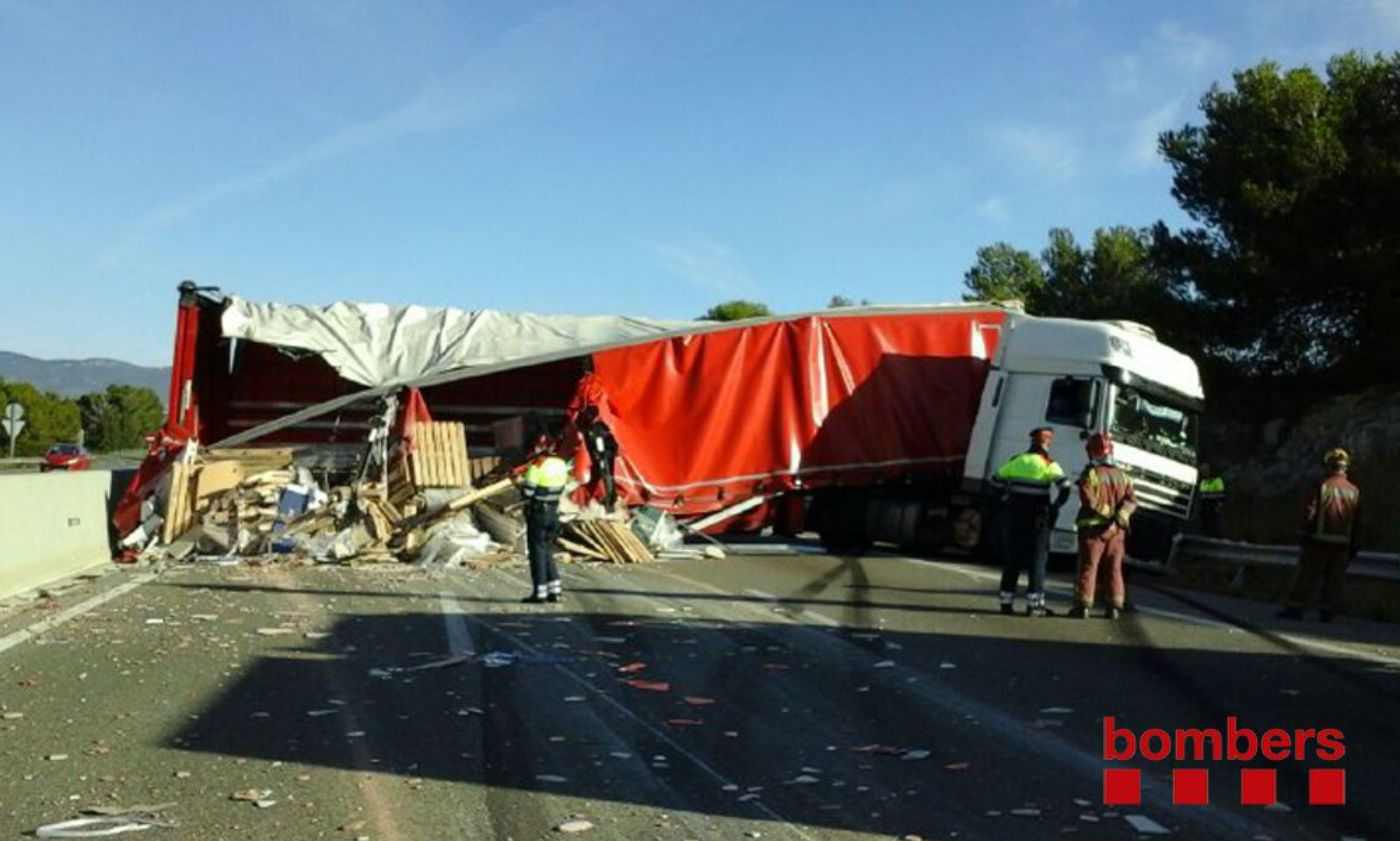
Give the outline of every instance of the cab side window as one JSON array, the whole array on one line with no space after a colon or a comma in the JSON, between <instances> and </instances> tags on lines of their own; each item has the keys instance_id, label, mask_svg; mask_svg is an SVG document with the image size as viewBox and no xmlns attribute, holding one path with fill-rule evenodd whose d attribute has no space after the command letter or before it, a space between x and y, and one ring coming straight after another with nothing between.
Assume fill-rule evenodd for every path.
<instances>
[{"instance_id":1,"label":"cab side window","mask_svg":"<svg viewBox=\"0 0 1400 841\"><path fill-rule=\"evenodd\" d=\"M1092 427L1096 398L1096 391L1094 380L1065 377L1055 380L1052 384L1045 419L1050 423L1087 428Z\"/></svg>"}]
</instances>

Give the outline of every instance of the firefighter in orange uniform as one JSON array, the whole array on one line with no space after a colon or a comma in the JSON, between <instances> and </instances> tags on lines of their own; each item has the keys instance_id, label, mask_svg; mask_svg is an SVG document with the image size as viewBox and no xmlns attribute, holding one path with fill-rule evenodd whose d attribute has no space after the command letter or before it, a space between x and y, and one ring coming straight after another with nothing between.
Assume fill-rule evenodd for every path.
<instances>
[{"instance_id":1,"label":"firefighter in orange uniform","mask_svg":"<svg viewBox=\"0 0 1400 841\"><path fill-rule=\"evenodd\" d=\"M1078 572L1075 593L1075 604L1069 615L1073 618L1086 618L1094 605L1098 580L1101 574L1107 586L1105 618L1117 619L1125 605L1126 595L1123 574L1126 537L1131 517L1136 507L1135 492L1130 478L1112 462L1113 445L1111 437L1105 433L1095 433L1085 442L1089 461L1077 482L1081 509L1076 520L1078 534Z\"/></svg>"},{"instance_id":2,"label":"firefighter in orange uniform","mask_svg":"<svg viewBox=\"0 0 1400 841\"><path fill-rule=\"evenodd\" d=\"M1328 475L1308 496L1303 519L1300 557L1291 589L1279 617L1302 620L1304 611L1315 592L1320 579L1323 583L1323 599L1319 612L1321 621L1329 622L1342 607L1343 586L1346 567L1360 550L1360 491L1347 477L1350 459L1345 449L1331 449L1323 458Z\"/></svg>"}]
</instances>

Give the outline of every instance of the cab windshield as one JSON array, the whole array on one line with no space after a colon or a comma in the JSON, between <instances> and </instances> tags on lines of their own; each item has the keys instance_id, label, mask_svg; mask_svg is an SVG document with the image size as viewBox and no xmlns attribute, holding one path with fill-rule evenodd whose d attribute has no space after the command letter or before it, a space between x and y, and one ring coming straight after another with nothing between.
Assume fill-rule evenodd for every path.
<instances>
[{"instance_id":1,"label":"cab windshield","mask_svg":"<svg viewBox=\"0 0 1400 841\"><path fill-rule=\"evenodd\" d=\"M1175 461L1188 464L1196 464L1199 415L1192 410L1181 408L1131 387L1120 387L1115 394L1111 430L1114 437L1123 443L1167 457Z\"/></svg>"}]
</instances>

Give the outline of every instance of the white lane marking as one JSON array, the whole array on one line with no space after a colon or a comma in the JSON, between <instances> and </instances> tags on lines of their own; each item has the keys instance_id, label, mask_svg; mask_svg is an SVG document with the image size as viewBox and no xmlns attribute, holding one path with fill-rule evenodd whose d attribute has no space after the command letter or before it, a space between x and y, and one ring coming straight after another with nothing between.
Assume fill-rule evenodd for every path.
<instances>
[{"instance_id":1,"label":"white lane marking","mask_svg":"<svg viewBox=\"0 0 1400 841\"><path fill-rule=\"evenodd\" d=\"M1338 654L1357 659L1374 663L1393 666L1400 666L1400 658L1356 650L1352 648L1296 635L1279 633L1278 637L1294 644Z\"/></svg>"},{"instance_id":2,"label":"white lane marking","mask_svg":"<svg viewBox=\"0 0 1400 841\"><path fill-rule=\"evenodd\" d=\"M0 653L36 637L94 609L156 578L154 573L145 573L137 576L130 580L44 620L40 621L0 639Z\"/></svg>"},{"instance_id":3,"label":"white lane marking","mask_svg":"<svg viewBox=\"0 0 1400 841\"><path fill-rule=\"evenodd\" d=\"M474 653L474 647L469 628L465 620L463 606L451 592L444 591L439 594L439 601L443 616L450 655L457 656Z\"/></svg>"},{"instance_id":4,"label":"white lane marking","mask_svg":"<svg viewBox=\"0 0 1400 841\"><path fill-rule=\"evenodd\" d=\"M553 664L556 670L608 705L678 753L722 786L736 785L735 781L730 779L676 741L668 734L636 714L611 695L598 688L591 682L563 664ZM753 805L772 820L781 824L804 841L818 841L815 837L806 833L802 829L760 800L753 800ZM480 622L494 633L509 640L518 648L534 656L539 656L540 652L526 641L509 632L497 627L478 616L474 620ZM518 579L503 570L494 569L490 571L517 583Z\"/></svg>"},{"instance_id":5,"label":"white lane marking","mask_svg":"<svg viewBox=\"0 0 1400 841\"><path fill-rule=\"evenodd\" d=\"M842 627L842 622L810 609L800 609L792 612L793 614L830 627ZM745 589L744 593L773 603L780 604L787 600L782 597L756 589Z\"/></svg>"}]
</instances>

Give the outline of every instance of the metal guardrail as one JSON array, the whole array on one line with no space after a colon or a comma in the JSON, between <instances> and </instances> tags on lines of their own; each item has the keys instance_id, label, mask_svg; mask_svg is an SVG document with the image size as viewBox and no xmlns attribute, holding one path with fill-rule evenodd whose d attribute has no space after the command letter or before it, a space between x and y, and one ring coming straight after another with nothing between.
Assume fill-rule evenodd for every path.
<instances>
[{"instance_id":1,"label":"metal guardrail","mask_svg":"<svg viewBox=\"0 0 1400 841\"><path fill-rule=\"evenodd\" d=\"M18 468L37 467L43 463L43 458L37 457L29 457L27 458L0 458L0 469L11 469Z\"/></svg>"},{"instance_id":2,"label":"metal guardrail","mask_svg":"<svg viewBox=\"0 0 1400 841\"><path fill-rule=\"evenodd\" d=\"M1165 566L1176 571L1184 563L1195 561L1208 561L1243 566L1263 566L1296 567L1300 547L1284 545L1264 545L1210 538L1197 535L1177 535ZM1347 575L1400 580L1400 554L1373 552L1361 552L1347 568Z\"/></svg>"}]
</instances>

